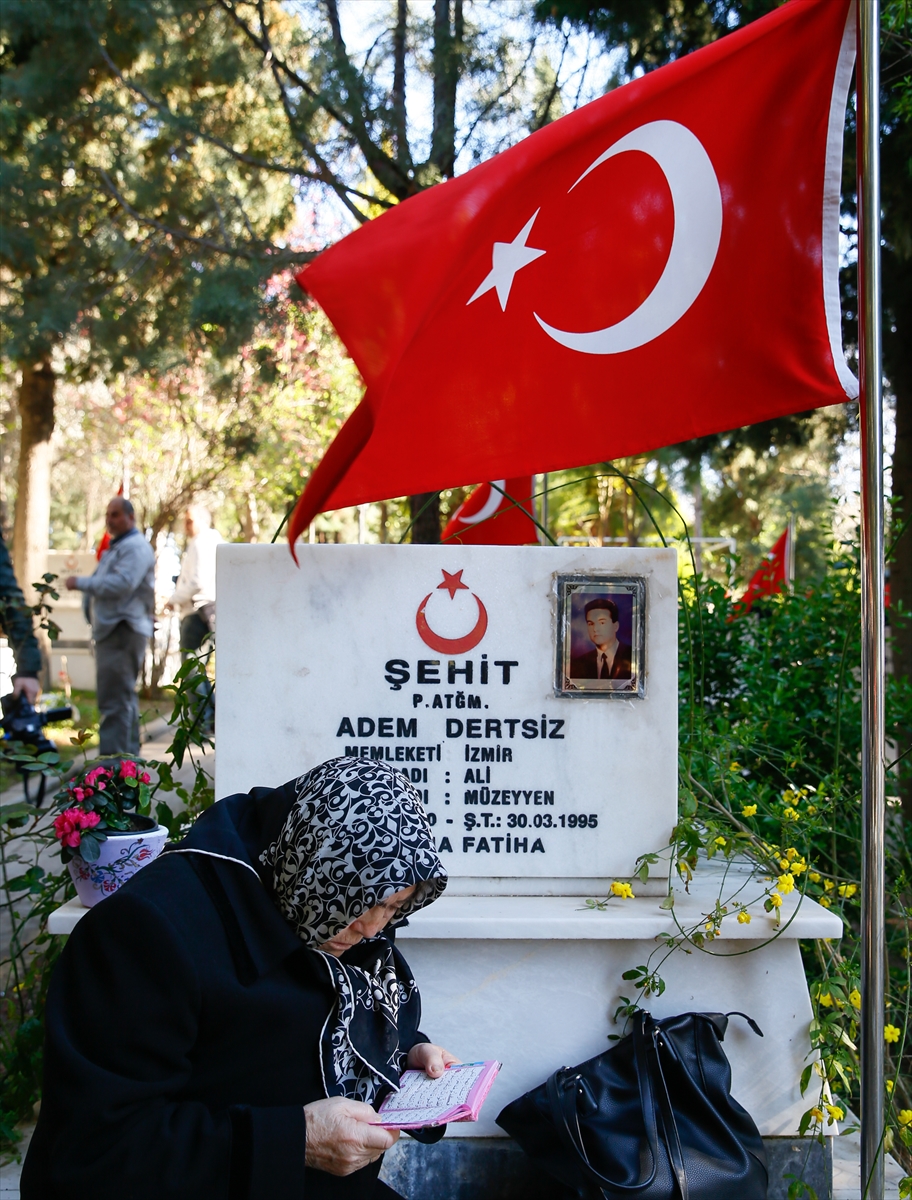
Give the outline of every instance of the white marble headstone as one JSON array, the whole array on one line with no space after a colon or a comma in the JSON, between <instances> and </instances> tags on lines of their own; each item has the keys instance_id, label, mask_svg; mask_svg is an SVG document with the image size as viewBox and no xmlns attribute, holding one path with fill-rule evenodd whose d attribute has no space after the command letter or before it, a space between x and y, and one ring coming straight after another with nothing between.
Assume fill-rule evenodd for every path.
<instances>
[{"instance_id":1,"label":"white marble headstone","mask_svg":"<svg viewBox=\"0 0 912 1200\"><path fill-rule=\"evenodd\" d=\"M228 545L218 549L217 654L217 795L279 784L343 753L387 762L407 773L424 798L442 856L451 874L450 893L592 895L614 880L632 877L638 855L666 848L676 812L677 738L677 624L676 553L672 549L298 545L299 568L285 546ZM634 580L640 587L642 627L638 676L609 695L608 684L577 681L567 692L559 661L559 625L574 655L593 650L578 602L572 625L561 621L557 580L565 575L596 577L586 596ZM618 636L637 638L628 615ZM663 866L647 888L661 891Z\"/></svg>"}]
</instances>

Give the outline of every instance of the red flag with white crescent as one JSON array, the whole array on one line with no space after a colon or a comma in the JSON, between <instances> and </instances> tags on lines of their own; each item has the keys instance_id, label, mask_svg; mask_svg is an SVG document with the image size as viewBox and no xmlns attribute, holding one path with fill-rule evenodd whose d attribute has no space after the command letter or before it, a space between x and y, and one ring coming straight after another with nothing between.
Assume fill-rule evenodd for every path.
<instances>
[{"instance_id":1,"label":"red flag with white crescent","mask_svg":"<svg viewBox=\"0 0 912 1200\"><path fill-rule=\"evenodd\" d=\"M790 0L774 12L665 67L646 74L553 123L463 175L410 198L341 240L300 272L297 280L324 308L362 374L367 392L313 473L289 525L292 544L318 511L489 479L550 471L628 455L853 397L858 387L842 351L838 283L842 134L854 56L854 10L850 0Z\"/></svg>"},{"instance_id":2,"label":"red flag with white crescent","mask_svg":"<svg viewBox=\"0 0 912 1200\"><path fill-rule=\"evenodd\" d=\"M538 543L538 530L532 518L533 483L531 475L483 483L475 488L451 516L441 536L441 543L518 545Z\"/></svg>"}]
</instances>

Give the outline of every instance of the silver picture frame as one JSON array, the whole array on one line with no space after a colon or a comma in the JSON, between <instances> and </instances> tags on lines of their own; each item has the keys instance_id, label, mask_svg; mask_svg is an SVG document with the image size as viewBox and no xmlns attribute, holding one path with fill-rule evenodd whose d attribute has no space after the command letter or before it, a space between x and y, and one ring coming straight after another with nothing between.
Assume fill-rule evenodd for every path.
<instances>
[{"instance_id":1,"label":"silver picture frame","mask_svg":"<svg viewBox=\"0 0 912 1200\"><path fill-rule=\"evenodd\" d=\"M555 694L564 697L644 699L646 694L646 622L647 590L645 577L592 572L555 576L557 598L555 642Z\"/></svg>"}]
</instances>

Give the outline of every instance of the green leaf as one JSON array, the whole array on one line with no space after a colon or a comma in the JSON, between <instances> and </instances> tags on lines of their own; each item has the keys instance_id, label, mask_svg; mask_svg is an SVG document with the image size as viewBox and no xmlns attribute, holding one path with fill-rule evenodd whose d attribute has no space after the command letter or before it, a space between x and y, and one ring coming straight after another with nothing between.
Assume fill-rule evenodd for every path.
<instances>
[{"instance_id":1,"label":"green leaf","mask_svg":"<svg viewBox=\"0 0 912 1200\"><path fill-rule=\"evenodd\" d=\"M23 801L0 805L0 823L6 823L6 822L28 816L34 816L36 812L35 807Z\"/></svg>"},{"instance_id":2,"label":"green leaf","mask_svg":"<svg viewBox=\"0 0 912 1200\"><path fill-rule=\"evenodd\" d=\"M5 881L5 889L10 892L21 891L28 889L32 886L32 882L27 873Z\"/></svg>"},{"instance_id":3,"label":"green leaf","mask_svg":"<svg viewBox=\"0 0 912 1200\"><path fill-rule=\"evenodd\" d=\"M662 901L659 906L661 910L669 910L673 909L675 901L674 892L670 891L666 897Z\"/></svg>"},{"instance_id":4,"label":"green leaf","mask_svg":"<svg viewBox=\"0 0 912 1200\"><path fill-rule=\"evenodd\" d=\"M82 833L81 841L77 851L79 855L85 862L90 863L98 860L100 853L101 839L92 831Z\"/></svg>"}]
</instances>

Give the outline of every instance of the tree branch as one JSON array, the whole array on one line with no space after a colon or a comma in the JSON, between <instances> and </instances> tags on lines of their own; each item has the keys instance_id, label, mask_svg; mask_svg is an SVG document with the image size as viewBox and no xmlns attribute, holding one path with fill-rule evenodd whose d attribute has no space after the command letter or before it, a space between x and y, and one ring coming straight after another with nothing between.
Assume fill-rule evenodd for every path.
<instances>
[{"instance_id":1,"label":"tree branch","mask_svg":"<svg viewBox=\"0 0 912 1200\"><path fill-rule=\"evenodd\" d=\"M273 262L277 266L295 262L310 262L320 251L281 251L264 242L259 252L247 248L220 244L207 238L202 238L168 226L141 213L131 205L117 188L104 168L94 167L105 188L121 208L141 224L154 229L169 238L190 243L219 254L234 258L242 258L250 261Z\"/></svg>"},{"instance_id":2,"label":"tree branch","mask_svg":"<svg viewBox=\"0 0 912 1200\"><path fill-rule=\"evenodd\" d=\"M407 0L397 0L397 16L393 36L393 55L394 61L393 84L391 96L392 112L392 125L396 147L396 158L401 170L406 174L413 167L407 139L406 86L406 44L408 9Z\"/></svg>"},{"instance_id":3,"label":"tree branch","mask_svg":"<svg viewBox=\"0 0 912 1200\"><path fill-rule=\"evenodd\" d=\"M337 0L325 0L335 54L336 66L354 104L351 119L351 132L369 167L381 184L400 199L406 198L416 190L413 181L397 161L392 159L375 144L363 115L369 112L369 105L361 75L353 65L347 51L341 29ZM262 4L263 0L257 0L258 4Z\"/></svg>"},{"instance_id":4,"label":"tree branch","mask_svg":"<svg viewBox=\"0 0 912 1200\"><path fill-rule=\"evenodd\" d=\"M527 69L536 48L536 38L533 37L526 57L512 79L480 109L476 117L470 126L457 151L457 155L465 149L479 124L485 119L492 110L516 85Z\"/></svg>"},{"instance_id":5,"label":"tree branch","mask_svg":"<svg viewBox=\"0 0 912 1200\"><path fill-rule=\"evenodd\" d=\"M157 100L137 82L123 74L112 59L90 24L86 22L95 39L102 57L111 72L123 85L141 98L152 108L162 114L182 132L189 136L196 137L217 147L238 161L255 168L295 176L308 177L308 173L299 166L291 166L258 158L237 150L222 139L204 130L196 124L190 125L185 118L173 112L165 102Z\"/></svg>"},{"instance_id":6,"label":"tree branch","mask_svg":"<svg viewBox=\"0 0 912 1200\"><path fill-rule=\"evenodd\" d=\"M298 127L297 116L293 108L284 83L280 76L276 58L272 53L267 26L263 24L262 31L263 44L266 48L265 55L281 98L283 108L291 130L294 135L305 148L317 166L320 173L320 181L329 186L359 223L365 223L369 218L357 208L349 197L347 188L336 176L319 152L316 146L304 131Z\"/></svg>"}]
</instances>

